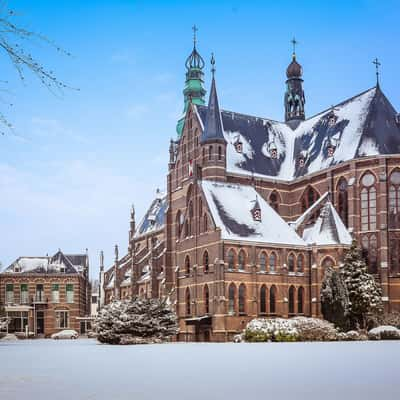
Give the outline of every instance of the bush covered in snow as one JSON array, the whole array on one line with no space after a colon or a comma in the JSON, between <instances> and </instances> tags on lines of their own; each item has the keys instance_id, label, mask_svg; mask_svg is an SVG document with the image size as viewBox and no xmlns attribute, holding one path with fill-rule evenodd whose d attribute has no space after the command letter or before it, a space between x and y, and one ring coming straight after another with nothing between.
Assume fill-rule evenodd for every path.
<instances>
[{"instance_id":1,"label":"bush covered in snow","mask_svg":"<svg viewBox=\"0 0 400 400\"><path fill-rule=\"evenodd\" d=\"M97 332L97 338L101 343L118 344L133 344L160 343L168 340L174 335L178 333L177 316L165 302L158 299L148 299L136 298L132 300L115 301L104 307L99 313L95 321L95 325Z\"/></svg>"},{"instance_id":2,"label":"bush covered in snow","mask_svg":"<svg viewBox=\"0 0 400 400\"><path fill-rule=\"evenodd\" d=\"M400 329L400 313L398 312L390 312L392 313L387 313L380 316L379 315L377 319L379 323L377 326L382 325L388 325L393 326Z\"/></svg>"},{"instance_id":3,"label":"bush covered in snow","mask_svg":"<svg viewBox=\"0 0 400 400\"><path fill-rule=\"evenodd\" d=\"M5 317L0 317L0 331L4 331L6 330L9 323L9 319Z\"/></svg>"},{"instance_id":4,"label":"bush covered in snow","mask_svg":"<svg viewBox=\"0 0 400 400\"><path fill-rule=\"evenodd\" d=\"M371 340L400 340L400 329L397 328L392 326L386 325L385 325L374 328L368 332L368 338Z\"/></svg>"},{"instance_id":5,"label":"bush covered in snow","mask_svg":"<svg viewBox=\"0 0 400 400\"><path fill-rule=\"evenodd\" d=\"M359 341L368 340L368 338L366 334L360 331L350 330L352 331L344 332L339 332L337 336L337 339L341 341Z\"/></svg>"},{"instance_id":6,"label":"bush covered in snow","mask_svg":"<svg viewBox=\"0 0 400 400\"><path fill-rule=\"evenodd\" d=\"M278 342L297 341L332 341L337 340L338 331L333 324L321 319L300 317L289 319L278 318L270 319L254 319L247 324L244 334L244 339L248 342L259 342L274 341Z\"/></svg>"}]
</instances>

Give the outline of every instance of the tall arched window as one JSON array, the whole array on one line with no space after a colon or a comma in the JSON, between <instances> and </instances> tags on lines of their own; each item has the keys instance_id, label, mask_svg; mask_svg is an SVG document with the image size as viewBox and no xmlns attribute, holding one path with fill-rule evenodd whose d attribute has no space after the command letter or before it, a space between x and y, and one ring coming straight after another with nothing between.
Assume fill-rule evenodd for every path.
<instances>
[{"instance_id":1,"label":"tall arched window","mask_svg":"<svg viewBox=\"0 0 400 400\"><path fill-rule=\"evenodd\" d=\"M340 177L337 187L337 196L338 212L345 226L348 227L348 185L346 179L342 177L341 179Z\"/></svg>"},{"instance_id":2,"label":"tall arched window","mask_svg":"<svg viewBox=\"0 0 400 400\"><path fill-rule=\"evenodd\" d=\"M209 258L208 253L206 250L203 255L203 259L204 273L208 273L209 271Z\"/></svg>"},{"instance_id":3,"label":"tall arched window","mask_svg":"<svg viewBox=\"0 0 400 400\"><path fill-rule=\"evenodd\" d=\"M392 237L389 242L390 244L389 248L390 256L390 267L391 273L399 273L400 271L400 239L397 237Z\"/></svg>"},{"instance_id":4,"label":"tall arched window","mask_svg":"<svg viewBox=\"0 0 400 400\"><path fill-rule=\"evenodd\" d=\"M362 248L362 254L366 263L368 267L368 271L372 274L376 274L378 272L377 269L377 239L375 233L370 235L364 235L361 240Z\"/></svg>"},{"instance_id":5,"label":"tall arched window","mask_svg":"<svg viewBox=\"0 0 400 400\"><path fill-rule=\"evenodd\" d=\"M294 286L291 286L289 289L288 298L289 314L294 314L295 312L295 290Z\"/></svg>"},{"instance_id":6,"label":"tall arched window","mask_svg":"<svg viewBox=\"0 0 400 400\"><path fill-rule=\"evenodd\" d=\"M176 176L175 182L175 186L178 187L179 183L179 177L180 163L181 162L177 161L175 169L176 173L175 178Z\"/></svg>"},{"instance_id":7,"label":"tall arched window","mask_svg":"<svg viewBox=\"0 0 400 400\"><path fill-rule=\"evenodd\" d=\"M191 299L190 292L189 288L186 288L185 300L186 308L186 316L190 316L191 314Z\"/></svg>"},{"instance_id":8,"label":"tall arched window","mask_svg":"<svg viewBox=\"0 0 400 400\"><path fill-rule=\"evenodd\" d=\"M367 231L376 230L376 191L375 184L376 180L374 175L368 172L362 177L361 182L361 231Z\"/></svg>"},{"instance_id":9,"label":"tall arched window","mask_svg":"<svg viewBox=\"0 0 400 400\"><path fill-rule=\"evenodd\" d=\"M220 146L218 146L218 160L222 160L222 147Z\"/></svg>"},{"instance_id":10,"label":"tall arched window","mask_svg":"<svg viewBox=\"0 0 400 400\"><path fill-rule=\"evenodd\" d=\"M209 292L208 285L205 285L204 288L204 308L205 314L209 314L210 313L209 302Z\"/></svg>"},{"instance_id":11,"label":"tall arched window","mask_svg":"<svg viewBox=\"0 0 400 400\"><path fill-rule=\"evenodd\" d=\"M326 269L328 268L332 268L335 264L335 261L330 257L325 257L322 262L322 267Z\"/></svg>"},{"instance_id":12,"label":"tall arched window","mask_svg":"<svg viewBox=\"0 0 400 400\"><path fill-rule=\"evenodd\" d=\"M266 270L267 258L267 254L265 252L261 252L260 257L260 270L261 272L265 272Z\"/></svg>"},{"instance_id":13,"label":"tall arched window","mask_svg":"<svg viewBox=\"0 0 400 400\"><path fill-rule=\"evenodd\" d=\"M390 182L389 189L389 228L396 229L400 228L400 170L396 170L391 173L389 181Z\"/></svg>"},{"instance_id":14,"label":"tall arched window","mask_svg":"<svg viewBox=\"0 0 400 400\"><path fill-rule=\"evenodd\" d=\"M277 258L276 260L276 255L273 251L270 255L269 260L269 268L270 272L275 272L276 268L276 264Z\"/></svg>"},{"instance_id":15,"label":"tall arched window","mask_svg":"<svg viewBox=\"0 0 400 400\"><path fill-rule=\"evenodd\" d=\"M303 212L304 212L316 202L319 198L320 197L318 193L313 187L309 186L303 194L301 201L302 211ZM310 216L308 223L314 223L318 215L317 211Z\"/></svg>"},{"instance_id":16,"label":"tall arched window","mask_svg":"<svg viewBox=\"0 0 400 400\"><path fill-rule=\"evenodd\" d=\"M244 284L240 284L239 289L239 312L240 314L244 314L246 311L246 288Z\"/></svg>"},{"instance_id":17,"label":"tall arched window","mask_svg":"<svg viewBox=\"0 0 400 400\"><path fill-rule=\"evenodd\" d=\"M270 312L271 314L275 314L276 312L276 290L277 290L275 286L272 286L270 290L270 300L269 298Z\"/></svg>"},{"instance_id":18,"label":"tall arched window","mask_svg":"<svg viewBox=\"0 0 400 400\"><path fill-rule=\"evenodd\" d=\"M232 283L231 283L228 290L228 312L230 315L234 315L235 313L235 305L236 289L235 285Z\"/></svg>"},{"instance_id":19,"label":"tall arched window","mask_svg":"<svg viewBox=\"0 0 400 400\"><path fill-rule=\"evenodd\" d=\"M294 254L292 253L290 253L288 257L288 271L290 272L294 272L295 260Z\"/></svg>"},{"instance_id":20,"label":"tall arched window","mask_svg":"<svg viewBox=\"0 0 400 400\"><path fill-rule=\"evenodd\" d=\"M209 146L208 151L208 159L211 160L212 160L212 146Z\"/></svg>"},{"instance_id":21,"label":"tall arched window","mask_svg":"<svg viewBox=\"0 0 400 400\"><path fill-rule=\"evenodd\" d=\"M198 213L199 219L200 219L203 213L203 205L201 197L199 200L199 206Z\"/></svg>"},{"instance_id":22,"label":"tall arched window","mask_svg":"<svg viewBox=\"0 0 400 400\"><path fill-rule=\"evenodd\" d=\"M270 195L269 200L269 205L277 212L279 212L279 198L277 192L273 191Z\"/></svg>"},{"instance_id":23,"label":"tall arched window","mask_svg":"<svg viewBox=\"0 0 400 400\"><path fill-rule=\"evenodd\" d=\"M189 236L193 235L193 229L192 231L193 221L193 203L194 202L190 201L189 206Z\"/></svg>"},{"instance_id":24,"label":"tall arched window","mask_svg":"<svg viewBox=\"0 0 400 400\"><path fill-rule=\"evenodd\" d=\"M230 249L228 253L228 270L234 270L235 268L235 253L233 249Z\"/></svg>"},{"instance_id":25,"label":"tall arched window","mask_svg":"<svg viewBox=\"0 0 400 400\"><path fill-rule=\"evenodd\" d=\"M304 312L304 289L305 288L301 287L298 289L297 298L297 309L299 314L305 313Z\"/></svg>"},{"instance_id":26,"label":"tall arched window","mask_svg":"<svg viewBox=\"0 0 400 400\"><path fill-rule=\"evenodd\" d=\"M186 275L190 275L190 257L187 255L185 258L185 273Z\"/></svg>"},{"instance_id":27,"label":"tall arched window","mask_svg":"<svg viewBox=\"0 0 400 400\"><path fill-rule=\"evenodd\" d=\"M208 231L208 218L206 213L205 212L203 219L203 231L206 232Z\"/></svg>"},{"instance_id":28,"label":"tall arched window","mask_svg":"<svg viewBox=\"0 0 400 400\"><path fill-rule=\"evenodd\" d=\"M245 253L242 249L241 251L240 249L238 259L238 264L239 270L243 270L245 269L245 265L246 261Z\"/></svg>"},{"instance_id":29,"label":"tall arched window","mask_svg":"<svg viewBox=\"0 0 400 400\"><path fill-rule=\"evenodd\" d=\"M175 231L176 237L178 239L180 238L181 230L181 212L179 209L176 215L175 227Z\"/></svg>"},{"instance_id":30,"label":"tall arched window","mask_svg":"<svg viewBox=\"0 0 400 400\"><path fill-rule=\"evenodd\" d=\"M263 285L260 290L260 312L261 314L265 314L267 312L266 299L267 294L267 290L265 285Z\"/></svg>"},{"instance_id":31,"label":"tall arched window","mask_svg":"<svg viewBox=\"0 0 400 400\"><path fill-rule=\"evenodd\" d=\"M303 272L304 270L304 257L301 253L297 258L297 271L299 272Z\"/></svg>"}]
</instances>

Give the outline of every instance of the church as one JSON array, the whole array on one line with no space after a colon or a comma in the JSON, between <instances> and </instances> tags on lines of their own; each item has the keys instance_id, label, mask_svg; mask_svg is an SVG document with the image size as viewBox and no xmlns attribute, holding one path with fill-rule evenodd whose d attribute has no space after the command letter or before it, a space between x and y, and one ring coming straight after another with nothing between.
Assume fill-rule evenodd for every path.
<instances>
[{"instance_id":1,"label":"church","mask_svg":"<svg viewBox=\"0 0 400 400\"><path fill-rule=\"evenodd\" d=\"M303 71L294 48L291 60L286 71L286 87L284 95L284 122L220 108L215 73L215 58L210 59L212 79L207 104L204 83L205 63L198 50L195 38L192 52L186 60L186 80L184 90L184 112L177 124L177 137L170 142L166 193L159 191L142 219L136 224L134 208L131 212L128 252L121 257L116 245L114 264L105 270L103 256L100 257L100 306L116 299L125 299L135 296L168 298L178 315L180 331L177 341L227 341L242 330L251 319L258 317L321 316L320 291L325 271L329 267L341 268L345 252L354 238L362 250L370 272L381 285L385 311L400 311L400 117L379 86L378 60L376 85L311 117L306 116L306 96L303 86Z\"/></svg>"}]
</instances>

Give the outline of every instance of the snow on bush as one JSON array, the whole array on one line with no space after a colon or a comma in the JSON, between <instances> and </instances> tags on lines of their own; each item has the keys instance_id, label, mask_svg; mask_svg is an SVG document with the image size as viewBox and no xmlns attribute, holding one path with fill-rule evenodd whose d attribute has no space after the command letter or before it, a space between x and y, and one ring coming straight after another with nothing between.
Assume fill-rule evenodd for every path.
<instances>
[{"instance_id":1,"label":"snow on bush","mask_svg":"<svg viewBox=\"0 0 400 400\"><path fill-rule=\"evenodd\" d=\"M146 299L136 298L132 300L115 301L105 306L99 313L95 321L95 325L97 332L97 338L101 343L118 344L133 344L160 343L168 340L174 335L178 333L177 316L164 301L157 299Z\"/></svg>"},{"instance_id":2,"label":"snow on bush","mask_svg":"<svg viewBox=\"0 0 400 400\"><path fill-rule=\"evenodd\" d=\"M367 340L368 338L366 334L355 330L351 330L347 332L339 332L337 336L337 339L341 341L360 341Z\"/></svg>"},{"instance_id":3,"label":"snow on bush","mask_svg":"<svg viewBox=\"0 0 400 400\"><path fill-rule=\"evenodd\" d=\"M368 338L371 340L400 340L400 329L396 328L397 327L387 325L383 325L372 329L368 332Z\"/></svg>"},{"instance_id":4,"label":"snow on bush","mask_svg":"<svg viewBox=\"0 0 400 400\"><path fill-rule=\"evenodd\" d=\"M249 342L282 341L332 341L337 340L338 332L332 323L321 319L300 317L289 319L278 318L270 319L254 319L247 324L244 334L244 339Z\"/></svg>"},{"instance_id":5,"label":"snow on bush","mask_svg":"<svg viewBox=\"0 0 400 400\"><path fill-rule=\"evenodd\" d=\"M8 318L4 317L0 317L0 331L6 330L9 323L10 322Z\"/></svg>"}]
</instances>

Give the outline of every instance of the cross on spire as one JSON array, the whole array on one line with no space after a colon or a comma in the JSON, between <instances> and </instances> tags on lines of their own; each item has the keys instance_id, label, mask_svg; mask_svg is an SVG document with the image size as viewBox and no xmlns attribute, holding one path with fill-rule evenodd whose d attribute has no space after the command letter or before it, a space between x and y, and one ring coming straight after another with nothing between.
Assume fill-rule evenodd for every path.
<instances>
[{"instance_id":1,"label":"cross on spire","mask_svg":"<svg viewBox=\"0 0 400 400\"><path fill-rule=\"evenodd\" d=\"M215 67L215 62L214 53L211 53L211 70L213 77L214 75L216 70Z\"/></svg>"},{"instance_id":2,"label":"cross on spire","mask_svg":"<svg viewBox=\"0 0 400 400\"><path fill-rule=\"evenodd\" d=\"M296 53L296 45L300 43L295 39L295 37L293 37L293 40L292 38L291 42L293 46L293 55L297 54Z\"/></svg>"},{"instance_id":3,"label":"cross on spire","mask_svg":"<svg viewBox=\"0 0 400 400\"><path fill-rule=\"evenodd\" d=\"M196 25L193 25L192 29L193 31L193 40L194 46L196 46L197 38L197 33L198 29Z\"/></svg>"},{"instance_id":4,"label":"cross on spire","mask_svg":"<svg viewBox=\"0 0 400 400\"><path fill-rule=\"evenodd\" d=\"M372 62L375 66L376 70L376 74L377 86L379 86L379 68L381 65L381 64L378 59L377 56Z\"/></svg>"}]
</instances>

